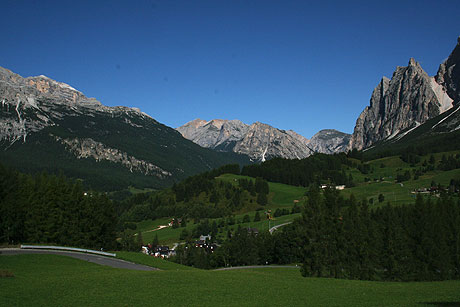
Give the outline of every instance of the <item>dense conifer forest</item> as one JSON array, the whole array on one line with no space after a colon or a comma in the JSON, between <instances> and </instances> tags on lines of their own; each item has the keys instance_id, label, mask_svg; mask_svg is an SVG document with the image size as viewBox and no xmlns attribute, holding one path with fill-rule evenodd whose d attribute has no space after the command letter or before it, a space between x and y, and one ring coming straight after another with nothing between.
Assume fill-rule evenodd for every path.
<instances>
[{"instance_id":1,"label":"dense conifer forest","mask_svg":"<svg viewBox=\"0 0 460 307\"><path fill-rule=\"evenodd\" d=\"M349 186L352 185L352 179L344 170L344 166L352 166L352 164L347 158L347 154L342 153L333 155L319 154L315 154L302 160L277 158L272 159L260 164L248 165L243 167L241 174L252 177L260 177L272 182L278 182L296 186L308 186L313 183L319 184L322 181L327 181L332 184L340 185L344 184Z\"/></svg>"},{"instance_id":2,"label":"dense conifer forest","mask_svg":"<svg viewBox=\"0 0 460 307\"><path fill-rule=\"evenodd\" d=\"M156 192L135 195L124 201L116 203L117 211L120 216L121 225L120 229L126 228L123 223L130 222L138 222L147 219L153 219L164 217L189 218L194 219L228 217L248 204L257 207L263 207L267 202L267 194L269 193L267 181L260 178L253 180L240 180L234 184L214 179L223 174L240 174L240 167L236 164L231 164L219 168L212 171L203 173L199 175L192 176L181 182L173 185L171 188Z\"/></svg>"},{"instance_id":3,"label":"dense conifer forest","mask_svg":"<svg viewBox=\"0 0 460 307\"><path fill-rule=\"evenodd\" d=\"M94 192L84 192L80 183L69 180L63 176L49 175L44 173L33 176L18 173L0 165L0 242L13 244L22 243L42 243L101 249L116 249L116 237L115 228L116 215L112 203L105 194Z\"/></svg>"},{"instance_id":4,"label":"dense conifer forest","mask_svg":"<svg viewBox=\"0 0 460 307\"><path fill-rule=\"evenodd\" d=\"M322 194L314 185L309 191L309 198L302 211L302 216L293 223L272 234L265 232L256 235L243 228L227 234L228 239L214 252L208 249L196 248L192 242L179 249L175 261L179 263L204 268L259 264L279 264L302 263L301 272L303 276L327 277L368 280L392 280L409 281L460 279L460 202L444 194L436 201L418 196L415 204L397 207L389 205L371 211L366 202L358 202L353 196L345 200L337 190L325 189Z\"/></svg>"}]
</instances>

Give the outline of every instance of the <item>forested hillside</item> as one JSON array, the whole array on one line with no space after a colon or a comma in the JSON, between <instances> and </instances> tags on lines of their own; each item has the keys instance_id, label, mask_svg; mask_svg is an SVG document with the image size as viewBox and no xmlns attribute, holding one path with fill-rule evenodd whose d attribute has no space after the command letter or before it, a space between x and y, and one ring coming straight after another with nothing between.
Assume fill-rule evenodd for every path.
<instances>
[{"instance_id":1,"label":"forested hillside","mask_svg":"<svg viewBox=\"0 0 460 307\"><path fill-rule=\"evenodd\" d=\"M95 192L84 192L81 183L72 181L62 176L42 174L34 176L21 174L5 168L0 165L0 241L12 244L25 243L49 243L67 246L72 246L101 249L99 248L112 249L116 248L115 234L116 217L112 202L106 195Z\"/></svg>"},{"instance_id":2,"label":"forested hillside","mask_svg":"<svg viewBox=\"0 0 460 307\"><path fill-rule=\"evenodd\" d=\"M259 178L252 180L241 179L235 184L215 179L222 174L240 174L240 169L239 165L235 164L221 167L212 171L203 173L199 175L192 176L168 189L153 193L138 194L122 202L117 202L117 210L121 217L121 222L138 222L147 219L153 219L164 217L170 217L194 219L225 217L245 208L251 211L263 206L267 204L268 185L266 181Z\"/></svg>"},{"instance_id":3,"label":"forested hillside","mask_svg":"<svg viewBox=\"0 0 460 307\"><path fill-rule=\"evenodd\" d=\"M345 167L351 167L352 163L344 153L334 155L316 154L302 160L275 158L258 165L249 165L242 168L242 175L254 177L261 177L272 182L278 182L298 186L308 186L313 183L327 182L331 184L340 185L344 184L348 186L353 184L352 179L345 171Z\"/></svg>"},{"instance_id":4,"label":"forested hillside","mask_svg":"<svg viewBox=\"0 0 460 307\"><path fill-rule=\"evenodd\" d=\"M302 276L308 276L371 280L440 280L460 278L460 202L446 195L435 201L418 196L415 204L398 207L390 205L371 211L366 201L358 202L353 196L348 199L341 197L339 191L327 188L322 193L314 186L308 191L309 198L303 209L302 216L293 223L272 234L264 232L257 235L241 227L232 233L228 233L228 237L215 252L208 249L195 248L193 241L177 250L176 262L203 268L210 268L241 265L302 263Z\"/></svg>"},{"instance_id":5,"label":"forested hillside","mask_svg":"<svg viewBox=\"0 0 460 307\"><path fill-rule=\"evenodd\" d=\"M421 156L406 152L400 156L364 162L360 153L353 152L348 155L315 155L303 160L276 159L243 168L236 164L230 165L191 177L164 190L137 194L123 201L112 201L104 194L84 191L80 183L55 175L25 175L0 167L0 241L10 243L49 243L96 248L120 248L137 251L142 244L151 243L156 246L160 243L156 232L154 241L144 241L137 225L148 220L172 221L172 229L176 228L177 238L170 242L183 242L176 249L176 255L172 260L179 263L206 269L229 266L257 264L301 264L303 276L310 276L374 280L440 280L460 278L460 211L458 170L460 166L460 156L455 152ZM393 195L396 188L420 186L432 180L431 189L411 194L415 198L403 198L398 203L381 195L376 198L368 193L387 185L391 187ZM261 218L280 218L278 223L293 222L272 233L267 232L269 228L255 229L249 225L259 225ZM293 189L287 202L277 200L270 187L276 185L268 179L309 188L281 185L278 191ZM197 247L195 240L201 235L212 235L206 248ZM344 192L337 190L335 186L342 183L348 185ZM255 177L240 176L241 172ZM434 178L443 179L436 184ZM121 240L116 243L117 233Z\"/></svg>"}]
</instances>

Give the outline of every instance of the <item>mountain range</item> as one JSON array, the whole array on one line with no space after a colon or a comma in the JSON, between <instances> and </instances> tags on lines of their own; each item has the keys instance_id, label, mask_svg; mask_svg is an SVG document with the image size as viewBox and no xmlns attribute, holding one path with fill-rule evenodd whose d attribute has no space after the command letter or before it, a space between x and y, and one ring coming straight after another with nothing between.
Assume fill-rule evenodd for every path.
<instances>
[{"instance_id":1,"label":"mountain range","mask_svg":"<svg viewBox=\"0 0 460 307\"><path fill-rule=\"evenodd\" d=\"M410 59L408 66L404 67L397 67L391 79L384 77L373 91L369 106L365 108L358 118L349 146L350 150L355 148L359 150L369 148L379 142L386 141L396 138L400 138L427 121L444 113L460 103L460 36L455 48L448 58L440 65L436 76L430 77L414 59Z\"/></svg>"},{"instance_id":2,"label":"mountain range","mask_svg":"<svg viewBox=\"0 0 460 307\"><path fill-rule=\"evenodd\" d=\"M162 124L136 108L104 106L94 98L88 98L84 94L68 85L43 76L24 78L0 66L0 156L2 163L27 172L51 171L56 173L61 172L71 177L79 179L89 186L107 190L121 189L129 186L161 188L196 173L230 163L244 164L263 161L276 157L292 159L301 159L316 153L330 154L354 149L367 150L380 146L401 146L406 143L414 144L425 139L434 140L457 135L460 125L460 37L456 46L448 58L440 65L436 76L430 77L416 60L410 59L406 67L397 67L391 79L383 77L372 93L369 106L365 108L358 118L352 135L330 129L318 131L310 140L291 130L281 130L264 123L256 122L249 125L237 120L227 120L215 119L208 121L197 119L187 123L175 130Z\"/></svg>"},{"instance_id":3,"label":"mountain range","mask_svg":"<svg viewBox=\"0 0 460 307\"><path fill-rule=\"evenodd\" d=\"M227 120L215 119L208 121L196 119L185 124L177 129L183 136L201 146L220 151L228 151L246 155L250 157L252 161L264 161L276 157L280 157L290 159L302 159L311 155L316 152L328 154L345 151L347 147L351 135L330 129L326 130L322 130L313 136L310 140L302 136L291 130L281 130L266 124L258 122L248 125L238 120Z\"/></svg>"},{"instance_id":4,"label":"mountain range","mask_svg":"<svg viewBox=\"0 0 460 307\"><path fill-rule=\"evenodd\" d=\"M201 147L183 138L177 131L158 122L138 109L126 107L106 107L94 98L88 98L82 93L68 85L43 76L24 78L4 68L0 68L0 155L2 163L26 172L38 172L43 171L62 172L70 177L82 179L89 186L109 190L130 186L159 188L197 173L230 163L249 163L248 157L230 153L222 153Z\"/></svg>"}]
</instances>

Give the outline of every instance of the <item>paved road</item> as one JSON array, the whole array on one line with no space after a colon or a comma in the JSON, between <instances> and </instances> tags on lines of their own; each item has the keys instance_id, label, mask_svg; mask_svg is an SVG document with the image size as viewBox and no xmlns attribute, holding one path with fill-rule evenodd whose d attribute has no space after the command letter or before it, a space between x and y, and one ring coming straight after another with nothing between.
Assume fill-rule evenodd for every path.
<instances>
[{"instance_id":1,"label":"paved road","mask_svg":"<svg viewBox=\"0 0 460 307\"><path fill-rule=\"evenodd\" d=\"M228 267L216 269L214 271L232 270L241 269L248 269L267 268L289 268L300 269L300 267L298 266L280 265L253 265L249 266L242 266Z\"/></svg>"},{"instance_id":2,"label":"paved road","mask_svg":"<svg viewBox=\"0 0 460 307\"><path fill-rule=\"evenodd\" d=\"M276 230L281 227L292 223L292 221L290 222L288 222L274 226L269 229L270 234L271 234Z\"/></svg>"},{"instance_id":3,"label":"paved road","mask_svg":"<svg viewBox=\"0 0 460 307\"><path fill-rule=\"evenodd\" d=\"M148 271L159 270L159 269L143 265L130 262L115 258L106 257L98 255L68 251L44 250L37 250L13 248L9 248L7 249L0 249L1 255L8 255L31 254L49 254L62 255L67 256L101 265L104 265L116 268L128 269L133 270Z\"/></svg>"}]
</instances>

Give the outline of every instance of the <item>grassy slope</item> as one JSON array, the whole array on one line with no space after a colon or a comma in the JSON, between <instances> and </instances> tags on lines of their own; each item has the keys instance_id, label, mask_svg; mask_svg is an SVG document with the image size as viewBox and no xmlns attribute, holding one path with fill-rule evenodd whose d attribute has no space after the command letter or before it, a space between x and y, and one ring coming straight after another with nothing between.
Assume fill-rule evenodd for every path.
<instances>
[{"instance_id":1,"label":"grassy slope","mask_svg":"<svg viewBox=\"0 0 460 307\"><path fill-rule=\"evenodd\" d=\"M253 222L255 211L246 212L235 215L235 220L242 220L247 213L250 217L251 222L247 223L242 223L228 227L235 230L239 225L242 227L254 227L260 230L268 230L269 226L269 222L265 218L265 210L271 209L273 212L278 208L292 208L294 199L301 200L307 190L302 187L298 187L277 183L269 183L270 190L269 201L268 205L264 207L263 211L260 211L261 221L257 222ZM156 234L158 236L160 243L170 245L175 242L179 242L179 237L184 228L178 228L174 229L170 227L159 230L152 231L160 225L166 225L170 220L168 217L163 219L158 219L153 221L149 220L141 222L137 224L138 228L142 233L142 238L145 243L153 241ZM300 214L292 214L279 217L270 222L270 226L274 226L283 223L291 221L300 216ZM251 178L248 177L229 174L224 174L217 179L237 184L235 180L241 178ZM190 232L197 226L190 221L185 228ZM211 224L214 219L210 219Z\"/></svg>"},{"instance_id":2,"label":"grassy slope","mask_svg":"<svg viewBox=\"0 0 460 307\"><path fill-rule=\"evenodd\" d=\"M357 185L356 187L345 189L342 193L343 196L348 197L353 193L357 199L369 198L374 198L374 206L383 205L378 203L378 196L381 192L385 198L384 205L388 201L397 205L410 203L414 201L415 195L410 193L415 189L429 187L433 180L438 184L447 186L452 178L460 178L460 169L448 171L441 171L437 170L428 172L420 176L418 180L412 180L406 181L401 184L394 181L398 173L403 173L407 170L418 169L424 160L428 160L429 156L422 157L421 162L413 168L407 163L403 162L398 156L393 156L374 160L369 162L374 169L373 173L363 175L357 170L352 170L352 175ZM459 153L456 151L452 152L434 154L437 163L440 161L443 154L449 155ZM365 176L372 180L368 182L364 182ZM384 168L380 167L383 163ZM377 178L379 181L375 181Z\"/></svg>"},{"instance_id":3,"label":"grassy slope","mask_svg":"<svg viewBox=\"0 0 460 307\"><path fill-rule=\"evenodd\" d=\"M292 208L294 199L300 200L305 194L307 188L287 185L286 184L276 183L269 182L270 193L268 198L269 202L265 208L273 210L277 208ZM224 174L217 178L217 179L234 183L236 184L236 180L241 179L254 179L250 177L230 174Z\"/></svg>"},{"instance_id":4,"label":"grassy slope","mask_svg":"<svg viewBox=\"0 0 460 307\"><path fill-rule=\"evenodd\" d=\"M351 170L352 175L357 185L355 187L345 189L341 194L347 198L353 193L358 200L365 198L374 200L372 207L376 207L384 205L389 201L393 204L400 205L414 202L415 194L411 193L414 189L428 187L433 180L438 184L447 186L452 178L460 179L460 169L448 171L441 171L437 170L428 172L424 174L417 180L412 179L401 184L394 181L398 173L403 173L407 170L416 169L420 167L424 160L428 160L429 156L422 157L421 162L413 168L407 163L403 162L398 156L391 156L371 161L368 163L372 166L373 172L368 174L362 174L356 169ZM263 211L260 211L262 221L255 223L240 223L241 227L257 227L259 230L268 229L268 222L264 217L264 211L270 208L273 212L278 208L292 208L294 200L303 200L307 189L303 187L290 186L285 184L275 183L269 182L270 192L268 199L269 203L265 206ZM171 244L178 241L183 228L172 229L168 228L156 231L151 231L159 225L166 225L171 219L161 219L153 221L144 221L138 224L138 229L141 230L144 242L151 242L156 234L162 244ZM251 179L250 177L228 174L224 174L216 179L229 182L236 185L238 179L242 178ZM275 222L271 222L271 226L289 221L290 222L300 214L278 217ZM248 214L252 221L256 211L245 212L244 210L235 216L236 220L242 220L244 215ZM442 155L456 154L458 151L442 153L434 154L437 164L441 159ZM378 194L383 194L385 199L383 203L378 203ZM187 230L190 231L196 226L190 222L187 225ZM365 177L371 178L369 182L364 181ZM235 229L239 225L234 225L229 228Z\"/></svg>"},{"instance_id":5,"label":"grassy slope","mask_svg":"<svg viewBox=\"0 0 460 307\"><path fill-rule=\"evenodd\" d=\"M169 306L301 306L412 306L422 303L436 302L445 303L460 302L460 281L402 283L355 281L301 277L297 269L254 269L226 271L179 270L144 272L110 268L63 256L51 255L21 255L19 256L0 256L0 268L12 271L16 277L10 278L0 278L0 300L4 306L99 306L103 305L122 306L164 305Z\"/></svg>"}]
</instances>

